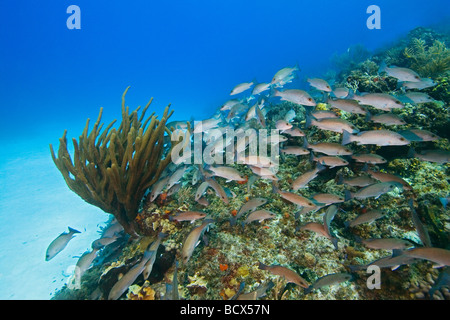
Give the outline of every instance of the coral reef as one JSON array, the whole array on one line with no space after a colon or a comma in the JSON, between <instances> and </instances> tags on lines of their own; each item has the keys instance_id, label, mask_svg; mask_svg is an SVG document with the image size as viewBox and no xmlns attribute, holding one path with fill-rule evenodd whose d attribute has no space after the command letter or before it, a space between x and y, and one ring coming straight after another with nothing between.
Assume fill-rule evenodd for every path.
<instances>
[{"instance_id":1,"label":"coral reef","mask_svg":"<svg viewBox=\"0 0 450 320\"><path fill-rule=\"evenodd\" d=\"M250 184L252 172L246 165L236 164L230 166L248 177L247 182L230 181L222 177L216 177L216 182L224 188L229 202L225 203L210 187L203 196L206 203L201 204L194 199L199 182L193 180L194 172L186 172L176 193L162 192L154 202L145 196L140 211L135 220L142 237L138 240L130 240L115 258L96 265L86 272L76 297L88 299L96 292L104 299L113 283L140 259L145 249L161 232L168 235L161 243L152 273L147 281L139 276L122 299L161 299L167 295L167 285L176 285L180 298L191 300L211 299L224 300L235 298L243 287L242 293L252 292L272 281L274 286L266 292L258 292L257 298L271 300L398 299L449 299L449 292L438 278L446 271L433 269L431 262L425 261L404 265L396 269L382 268L381 289L372 291L367 285L366 265L376 260L393 255L393 250L370 249L360 239L379 238L397 238L407 240L420 247L421 241L407 200L413 199L418 216L434 246L449 249L450 212L442 206L438 198L447 197L450 191L449 178L450 168L448 163L441 164L408 157L408 148L450 150L448 131L448 70L441 67L435 69L430 65L428 71L438 85L423 90L438 101L415 104L405 102L405 107L391 112L405 119L406 124L390 126L369 121L362 115L333 109L341 118L353 122L361 131L385 129L398 131L416 128L430 131L441 136L433 141L414 142L409 146L353 145L353 153L376 153L386 159L386 163L367 165L369 170L396 175L404 180L407 185L376 197L370 197L362 200L352 199L339 203L339 209L329 226L338 240L336 248L330 239L300 227L310 222L323 223L327 207L305 210L282 198L274 189L288 190L298 176L316 167L309 154L299 156L281 154L277 175L277 184L267 179L259 179ZM382 61L400 66L410 67L414 59L405 56L405 49L410 47L412 39L422 39L426 55L438 41L443 43L445 38L423 28L412 31L409 36L390 49L376 54L369 59L366 50L357 46L355 56L348 55L335 85L363 92L381 92L396 95L403 94L395 78L377 74ZM341 184L338 177L361 177L369 175L363 164L349 160L350 164L344 167L327 168L298 193L309 199L319 193L327 193L343 197L347 191L355 192L358 187ZM280 265L295 272L310 284L329 274L351 272L354 280L308 292L281 277L259 268L259 263ZM174 261L181 261L181 252L184 240L200 222L177 221L172 218L183 211L201 211L214 220L194 251L188 263L177 268ZM287 101L276 104L268 102L265 108L266 129L274 129L278 120L282 120L288 111L296 111L292 123L303 129L309 109ZM258 196L268 201L259 208L275 212L275 218L247 224L230 223L244 203ZM285 144L300 147L306 138L309 143L326 142L341 143L342 136L333 132L311 127L305 129L306 137L288 137ZM349 227L348 222L373 209L381 211L386 215L370 223ZM325 101L316 105L316 110L331 110L330 104ZM70 297L70 289L64 287L56 298ZM260 124L254 119L245 122L251 128L261 128Z\"/></svg>"},{"instance_id":2,"label":"coral reef","mask_svg":"<svg viewBox=\"0 0 450 320\"><path fill-rule=\"evenodd\" d=\"M170 134L170 130L165 126L167 119L172 115L173 111L169 112L169 105L164 111L162 119L158 120L153 114L144 120L145 114L150 105L152 100L143 108L140 118L138 115L140 107L129 114L129 108L125 106L125 96L129 88L127 88L122 97L122 121L118 129L113 128L115 121L111 122L102 132L103 124L100 124L102 113L102 108L91 132L89 133L89 118L79 141L73 138L74 151L73 162L69 153L67 144L66 131L60 141L57 158L51 144L50 148L53 161L63 176L69 188L87 202L115 216L117 220L124 228L127 233L132 234L136 233L134 221L138 213L139 206L145 193L159 178L162 172L171 161L170 150L164 150L164 133Z\"/></svg>"}]
</instances>

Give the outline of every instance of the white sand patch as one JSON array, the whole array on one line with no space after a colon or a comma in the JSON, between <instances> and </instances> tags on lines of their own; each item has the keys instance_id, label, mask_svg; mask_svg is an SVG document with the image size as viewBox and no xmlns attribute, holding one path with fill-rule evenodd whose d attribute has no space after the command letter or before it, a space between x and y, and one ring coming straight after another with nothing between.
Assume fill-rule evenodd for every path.
<instances>
[{"instance_id":1,"label":"white sand patch","mask_svg":"<svg viewBox=\"0 0 450 320\"><path fill-rule=\"evenodd\" d=\"M69 278L70 272L77 261L77 257L90 248L91 242L98 238L99 226L104 224L110 216L99 209L86 203L68 188L62 176L53 163L48 148L48 144L36 146L29 142L27 146L19 141L20 147L16 144L9 146L3 146L0 156L0 299L49 299L56 290L60 289ZM63 232L67 232L69 226L83 232L74 237L69 243L66 248L50 261L45 261L46 250L51 241Z\"/></svg>"}]
</instances>

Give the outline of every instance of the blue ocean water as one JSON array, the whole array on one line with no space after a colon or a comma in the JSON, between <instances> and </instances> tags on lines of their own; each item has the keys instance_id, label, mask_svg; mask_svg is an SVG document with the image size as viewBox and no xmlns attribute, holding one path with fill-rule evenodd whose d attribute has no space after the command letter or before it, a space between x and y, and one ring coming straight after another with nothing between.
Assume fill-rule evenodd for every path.
<instances>
[{"instance_id":1,"label":"blue ocean water","mask_svg":"<svg viewBox=\"0 0 450 320\"><path fill-rule=\"evenodd\" d=\"M159 115L170 102L175 112L171 120L203 119L208 117L224 102L229 99L229 92L236 84L252 80L269 81L275 72L284 67L298 64L301 70L299 81L324 74L330 66L330 57L335 53L344 53L351 45L362 44L371 51L386 46L416 27L433 25L449 20L448 0L415 1L300 1L154 1L48 1L40 2L3 0L0 4L0 144L0 299L46 299L68 279L63 275L96 236L97 226L107 219L107 215L85 203L67 188L60 174L51 161L48 144L58 145L58 139L67 128L69 138L80 136L87 118L96 119L100 107L104 108L103 120L106 124L120 116L121 95L127 86L131 86L127 96L127 104L133 109L154 97L152 108ZM82 231L55 260L44 262L46 246L69 225ZM370 30L365 23L370 15L366 11L371 4L381 8L381 30ZM80 7L81 29L68 29L66 22L70 15L66 10L71 4Z\"/></svg>"}]
</instances>

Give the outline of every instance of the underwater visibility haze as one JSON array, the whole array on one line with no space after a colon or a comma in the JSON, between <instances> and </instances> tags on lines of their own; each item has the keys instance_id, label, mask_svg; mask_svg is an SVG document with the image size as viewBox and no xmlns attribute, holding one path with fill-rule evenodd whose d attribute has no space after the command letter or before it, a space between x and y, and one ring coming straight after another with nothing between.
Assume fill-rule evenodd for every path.
<instances>
[{"instance_id":1,"label":"underwater visibility haze","mask_svg":"<svg viewBox=\"0 0 450 320\"><path fill-rule=\"evenodd\" d=\"M109 1L39 2L5 0L0 5L0 90L1 94L0 123L0 299L263 300L297 300L450 299L449 284L450 243L449 194L450 13L448 1L231 1Z\"/></svg>"}]
</instances>

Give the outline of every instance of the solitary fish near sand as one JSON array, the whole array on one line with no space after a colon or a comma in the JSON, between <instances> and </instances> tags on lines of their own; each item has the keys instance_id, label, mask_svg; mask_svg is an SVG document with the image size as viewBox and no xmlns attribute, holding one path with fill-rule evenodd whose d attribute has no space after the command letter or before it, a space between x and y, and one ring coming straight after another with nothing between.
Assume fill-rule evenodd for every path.
<instances>
[{"instance_id":1,"label":"solitary fish near sand","mask_svg":"<svg viewBox=\"0 0 450 320\"><path fill-rule=\"evenodd\" d=\"M69 231L68 233L65 232L60 234L57 238L52 241L48 247L46 252L46 256L45 260L48 261L52 259L53 258L66 247L68 243L76 233L80 233L81 232L70 227L68 227Z\"/></svg>"}]
</instances>

